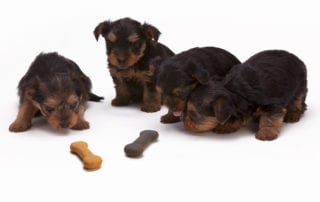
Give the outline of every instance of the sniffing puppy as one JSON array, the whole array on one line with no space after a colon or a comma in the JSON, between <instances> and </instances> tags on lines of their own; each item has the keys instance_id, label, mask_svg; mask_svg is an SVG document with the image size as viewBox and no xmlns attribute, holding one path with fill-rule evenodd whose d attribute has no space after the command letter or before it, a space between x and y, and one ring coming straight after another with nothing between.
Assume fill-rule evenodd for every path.
<instances>
[{"instance_id":1,"label":"sniffing puppy","mask_svg":"<svg viewBox=\"0 0 320 202\"><path fill-rule=\"evenodd\" d=\"M184 120L184 124L186 128L197 132L213 130L219 133L225 133L234 132L244 125L251 119L259 121L259 128L256 134L256 138L262 140L273 140L279 135L281 126L283 122L297 122L306 109L305 99L307 94L307 71L303 62L293 54L282 50L269 50L258 53L247 60L247 61L232 68L224 80L219 82L214 81L205 86L198 86L192 93L188 102Z\"/></svg>"},{"instance_id":2,"label":"sniffing puppy","mask_svg":"<svg viewBox=\"0 0 320 202\"><path fill-rule=\"evenodd\" d=\"M159 72L157 76L157 86L159 91L163 93L164 104L170 109L167 114L161 117L161 123L172 123L180 121L180 117L185 107L185 104L190 94L197 85L206 85L211 80L221 80L233 66L241 62L233 55L227 51L219 48L211 47L205 47L203 48L193 48L162 61L154 61L155 66L159 66L158 70Z\"/></svg>"},{"instance_id":3,"label":"sniffing puppy","mask_svg":"<svg viewBox=\"0 0 320 202\"><path fill-rule=\"evenodd\" d=\"M94 29L94 34L97 41L100 35L101 35L105 38L106 44L108 63L108 67L114 83L115 84L116 96L111 103L114 106L124 106L134 102L142 103L141 110L145 112L155 112L160 110L162 102L161 101L161 94L156 90L155 83L155 68L149 64L152 59L156 57L165 58L173 55L174 53L164 45L157 42L160 34L160 31L155 27L147 23L142 24L130 18L123 18L113 22L109 21L102 22Z\"/></svg>"},{"instance_id":4,"label":"sniffing puppy","mask_svg":"<svg viewBox=\"0 0 320 202\"><path fill-rule=\"evenodd\" d=\"M87 100L98 101L104 98L97 96L90 92L91 88L91 81L80 69L78 65L72 61L56 53L40 53L33 62L27 72L20 81L18 87L20 102L19 111L16 120L10 125L9 130L13 132L20 132L28 130L32 124L32 118L41 112L41 113L47 120L50 126L56 129L69 128L76 130L89 129L89 124L84 118L84 114L86 107Z\"/></svg>"}]
</instances>

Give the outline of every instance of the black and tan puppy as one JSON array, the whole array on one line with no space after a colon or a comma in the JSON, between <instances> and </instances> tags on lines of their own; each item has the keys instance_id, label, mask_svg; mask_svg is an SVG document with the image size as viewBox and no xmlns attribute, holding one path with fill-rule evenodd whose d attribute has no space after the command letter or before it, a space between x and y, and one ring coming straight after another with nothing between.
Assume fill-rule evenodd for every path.
<instances>
[{"instance_id":1,"label":"black and tan puppy","mask_svg":"<svg viewBox=\"0 0 320 202\"><path fill-rule=\"evenodd\" d=\"M244 125L251 119L259 121L259 128L256 134L256 138L262 140L273 140L279 135L281 126L283 122L297 122L306 109L305 99L307 92L307 72L304 63L294 55L285 51L279 50L262 51L248 59L245 63L235 66L229 73L223 81L217 82L211 82L206 86L200 86L195 89L190 97L184 119L185 127L193 131L204 131L213 130L219 133L225 133L234 132Z\"/></svg>"},{"instance_id":2,"label":"black and tan puppy","mask_svg":"<svg viewBox=\"0 0 320 202\"><path fill-rule=\"evenodd\" d=\"M84 114L86 107L87 100L98 101L104 98L91 94L91 81L80 69L76 63L56 53L39 54L31 65L27 72L20 81L18 86L20 101L19 111L16 120L10 125L9 130L13 132L19 132L24 131L30 128L32 124L32 118L41 112L41 113L47 120L49 125L56 129L67 128L78 130L89 129L89 123L84 118Z\"/></svg>"},{"instance_id":3,"label":"black and tan puppy","mask_svg":"<svg viewBox=\"0 0 320 202\"><path fill-rule=\"evenodd\" d=\"M155 78L154 74L155 70L153 66L148 66L151 60L156 57L165 58L173 55L173 52L168 48L162 44L157 42L160 34L159 30L155 27L146 23L142 24L130 18L124 18L113 22L109 21L102 22L95 28L94 33L97 40L101 34L105 38L106 44L108 63L108 67L114 83L115 84L116 96L111 103L114 106L124 106L134 102L142 102L141 110L147 112L154 112L160 110L161 106L161 94L156 90L155 83Z\"/></svg>"},{"instance_id":4,"label":"black and tan puppy","mask_svg":"<svg viewBox=\"0 0 320 202\"><path fill-rule=\"evenodd\" d=\"M233 66L241 62L233 55L227 51L219 48L211 47L205 47L203 48L193 48L162 61L155 61L155 66L159 66L158 70L159 72L157 76L157 86L163 94L164 103L169 109L168 113L160 118L162 123L171 123L179 121L185 106L188 97L194 88L198 85L206 85L211 80L221 80Z\"/></svg>"}]
</instances>

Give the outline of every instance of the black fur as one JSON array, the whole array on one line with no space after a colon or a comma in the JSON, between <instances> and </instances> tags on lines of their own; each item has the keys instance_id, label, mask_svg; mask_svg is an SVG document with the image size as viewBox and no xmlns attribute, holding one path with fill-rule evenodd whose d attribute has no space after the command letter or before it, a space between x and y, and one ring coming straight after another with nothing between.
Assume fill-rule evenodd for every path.
<instances>
[{"instance_id":1,"label":"black fur","mask_svg":"<svg viewBox=\"0 0 320 202\"><path fill-rule=\"evenodd\" d=\"M247 60L247 61L232 68L223 81L212 81L206 86L198 86L193 92L190 97L189 102L195 109L187 110L188 121L192 120L193 124L201 124L204 117L216 118L216 124L213 124L211 128L220 127L227 123L238 121L242 123L251 118L260 118L262 114L267 117L272 117L283 113L285 109L284 121L289 122L294 122L299 120L306 108L305 100L307 92L307 71L303 62L294 55L286 51L280 50L269 50L258 53ZM225 131L224 128L221 132Z\"/></svg>"},{"instance_id":2,"label":"black fur","mask_svg":"<svg viewBox=\"0 0 320 202\"><path fill-rule=\"evenodd\" d=\"M159 73L157 77L157 86L162 90L165 103L169 109L169 112L177 112L177 117L182 112L189 95L197 85L206 85L211 80L221 80L233 66L241 62L233 55L227 51L219 48L211 47L205 47L203 48L193 48L176 55L163 61L155 61L155 63L159 65ZM162 122L167 122L166 120L162 119ZM179 119L171 121L174 122Z\"/></svg>"}]
</instances>

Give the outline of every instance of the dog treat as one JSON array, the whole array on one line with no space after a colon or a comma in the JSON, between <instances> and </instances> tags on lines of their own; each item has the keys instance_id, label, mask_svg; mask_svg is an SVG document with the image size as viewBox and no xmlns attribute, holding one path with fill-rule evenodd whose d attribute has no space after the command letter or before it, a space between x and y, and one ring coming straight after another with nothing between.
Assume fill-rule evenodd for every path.
<instances>
[{"instance_id":1,"label":"dog treat","mask_svg":"<svg viewBox=\"0 0 320 202\"><path fill-rule=\"evenodd\" d=\"M95 155L88 149L88 145L86 142L82 141L76 141L78 142L73 142L70 146L71 152L76 154L80 157L83 162L84 166L84 168L88 170L92 170L100 168L102 163L102 158L99 156Z\"/></svg>"},{"instance_id":2,"label":"dog treat","mask_svg":"<svg viewBox=\"0 0 320 202\"><path fill-rule=\"evenodd\" d=\"M125 146L124 150L127 156L130 157L136 157L140 156L148 145L153 142L156 141L159 135L157 131L151 130L145 130L141 132L140 131L140 136L132 143Z\"/></svg>"}]
</instances>

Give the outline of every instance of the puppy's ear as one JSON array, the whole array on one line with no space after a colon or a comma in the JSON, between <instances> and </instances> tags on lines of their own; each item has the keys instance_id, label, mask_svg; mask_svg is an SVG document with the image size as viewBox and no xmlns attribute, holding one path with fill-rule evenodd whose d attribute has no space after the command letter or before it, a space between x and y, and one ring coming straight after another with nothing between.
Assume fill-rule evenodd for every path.
<instances>
[{"instance_id":1,"label":"puppy's ear","mask_svg":"<svg viewBox=\"0 0 320 202\"><path fill-rule=\"evenodd\" d=\"M225 97L221 97L214 101L213 105L213 109L218 122L221 124L223 124L231 117L232 113L232 108L231 104L227 98Z\"/></svg>"},{"instance_id":2,"label":"puppy's ear","mask_svg":"<svg viewBox=\"0 0 320 202\"><path fill-rule=\"evenodd\" d=\"M209 76L208 72L199 69L193 73L192 76L194 78L201 84L204 85L208 84L209 80Z\"/></svg>"},{"instance_id":3,"label":"puppy's ear","mask_svg":"<svg viewBox=\"0 0 320 202\"><path fill-rule=\"evenodd\" d=\"M98 24L94 30L94 35L97 41L98 41L100 35L104 36L109 32L111 25L111 21L103 21L105 22L101 22L99 25Z\"/></svg>"},{"instance_id":4,"label":"puppy's ear","mask_svg":"<svg viewBox=\"0 0 320 202\"><path fill-rule=\"evenodd\" d=\"M203 69L201 68L199 64L194 64L196 63L192 62L188 64L190 65L189 67L189 71L188 69L189 76L190 74L192 78L193 78L198 82L203 85L204 85L208 84L209 80L209 73Z\"/></svg>"},{"instance_id":5,"label":"puppy's ear","mask_svg":"<svg viewBox=\"0 0 320 202\"><path fill-rule=\"evenodd\" d=\"M145 34L148 39L153 40L156 42L157 42L160 34L161 34L159 30L155 27L149 24L145 23L142 26L142 28Z\"/></svg>"},{"instance_id":6,"label":"puppy's ear","mask_svg":"<svg viewBox=\"0 0 320 202\"><path fill-rule=\"evenodd\" d=\"M155 66L155 67L160 66L160 65L164 59L159 56L156 57L150 60L149 64Z\"/></svg>"}]
</instances>

